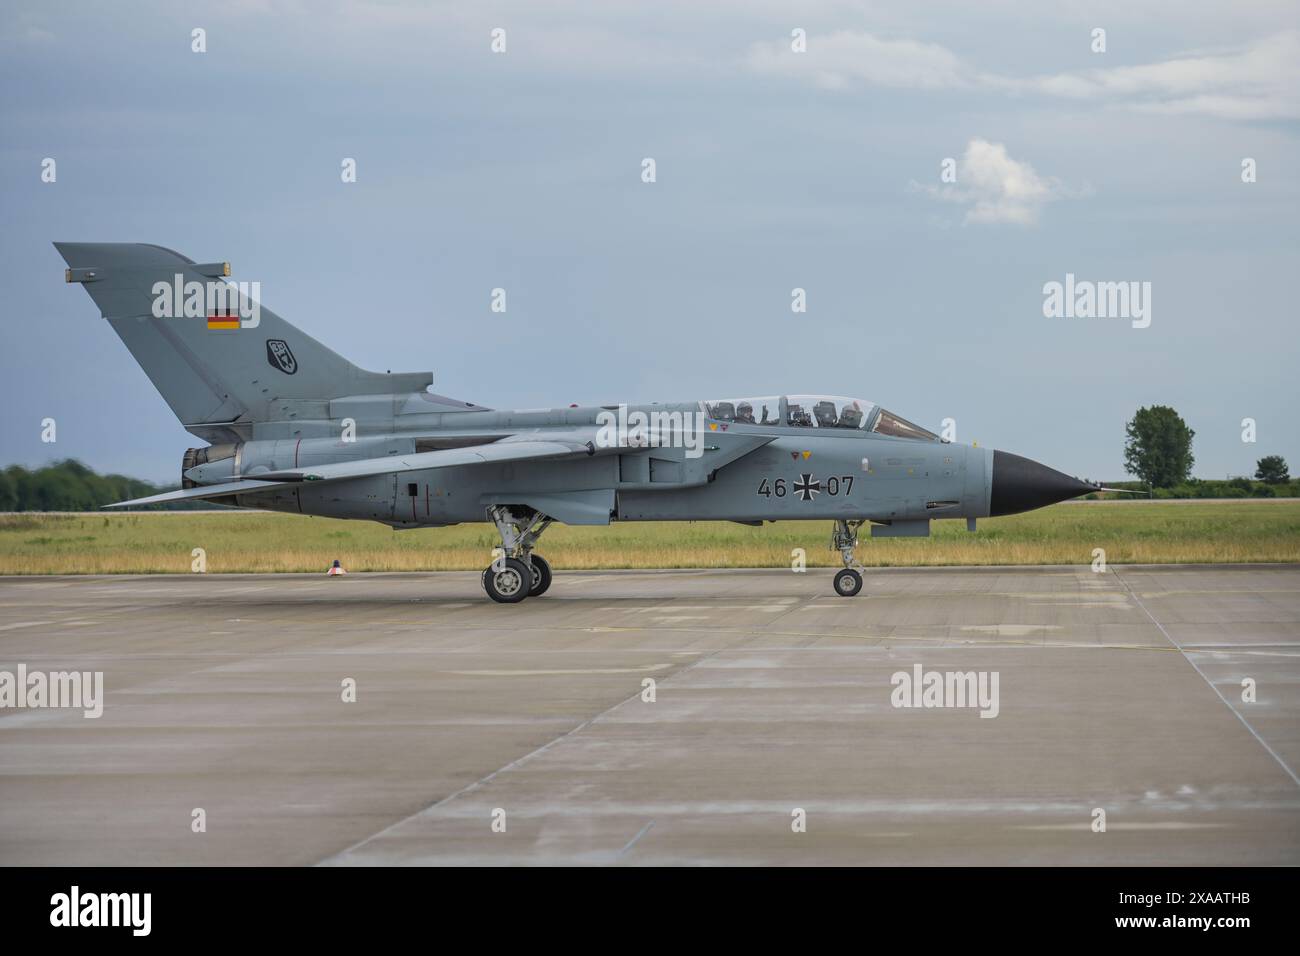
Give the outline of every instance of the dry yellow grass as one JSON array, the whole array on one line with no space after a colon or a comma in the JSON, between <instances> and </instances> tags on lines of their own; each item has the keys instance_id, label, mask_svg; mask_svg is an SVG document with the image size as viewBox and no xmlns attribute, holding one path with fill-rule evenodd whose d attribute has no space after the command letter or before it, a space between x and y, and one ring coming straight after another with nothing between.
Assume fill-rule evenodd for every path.
<instances>
[{"instance_id":1,"label":"dry yellow grass","mask_svg":"<svg viewBox=\"0 0 1300 956\"><path fill-rule=\"evenodd\" d=\"M352 572L475 569L485 566L498 539L488 524L399 532L379 524L293 515L227 512L84 515L11 515L0 517L0 574L190 573L193 548L205 549L208 572L323 572L336 557ZM1067 503L1024 515L981 520L978 533L968 534L962 521L935 521L930 539L869 540L864 532L858 558L868 566L1088 564L1094 548L1103 548L1110 563L1193 563L1300 562L1300 502L1291 501ZM809 567L839 565L838 555L828 549L830 522L784 522L757 529L725 522L624 523L605 528L552 526L539 549L557 569L716 567L788 567L795 548L804 548Z\"/></svg>"}]
</instances>

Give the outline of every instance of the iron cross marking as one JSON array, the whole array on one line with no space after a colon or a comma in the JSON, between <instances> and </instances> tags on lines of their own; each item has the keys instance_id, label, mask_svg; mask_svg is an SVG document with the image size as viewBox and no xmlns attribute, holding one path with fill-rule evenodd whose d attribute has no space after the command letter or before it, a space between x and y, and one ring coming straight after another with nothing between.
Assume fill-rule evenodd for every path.
<instances>
[{"instance_id":1,"label":"iron cross marking","mask_svg":"<svg viewBox=\"0 0 1300 956\"><path fill-rule=\"evenodd\" d=\"M821 492L821 482L814 480L810 474L803 473L800 480L792 485L792 489L800 495L802 501L808 501L812 500L816 494Z\"/></svg>"}]
</instances>

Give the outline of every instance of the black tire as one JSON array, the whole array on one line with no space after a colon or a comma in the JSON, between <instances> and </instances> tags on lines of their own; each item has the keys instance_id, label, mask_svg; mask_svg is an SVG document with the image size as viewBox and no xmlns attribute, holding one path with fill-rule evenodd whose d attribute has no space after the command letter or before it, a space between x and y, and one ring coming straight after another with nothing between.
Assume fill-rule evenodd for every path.
<instances>
[{"instance_id":1,"label":"black tire","mask_svg":"<svg viewBox=\"0 0 1300 956\"><path fill-rule=\"evenodd\" d=\"M539 555L533 553L530 557L532 572L532 584L528 592L528 597L535 597L544 594L551 586L553 574L549 563Z\"/></svg>"},{"instance_id":2,"label":"black tire","mask_svg":"<svg viewBox=\"0 0 1300 956\"><path fill-rule=\"evenodd\" d=\"M522 561L515 558L507 558L499 571L495 566L491 566L483 573L483 583L486 592L491 599L499 603L518 603L528 596L532 578L531 569Z\"/></svg>"},{"instance_id":3,"label":"black tire","mask_svg":"<svg viewBox=\"0 0 1300 956\"><path fill-rule=\"evenodd\" d=\"M858 594L862 587L862 578L859 572L850 568L845 568L836 574L834 580L834 587L837 594L843 597L852 597Z\"/></svg>"}]
</instances>

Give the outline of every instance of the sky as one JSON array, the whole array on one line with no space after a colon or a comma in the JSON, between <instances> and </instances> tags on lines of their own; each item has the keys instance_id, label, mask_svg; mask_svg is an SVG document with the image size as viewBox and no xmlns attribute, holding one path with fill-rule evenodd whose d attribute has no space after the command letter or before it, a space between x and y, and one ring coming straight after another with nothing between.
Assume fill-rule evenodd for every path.
<instances>
[{"instance_id":1,"label":"sky","mask_svg":"<svg viewBox=\"0 0 1300 956\"><path fill-rule=\"evenodd\" d=\"M75 457L100 470L175 483L184 449L201 443L184 431L83 290L66 284L53 240L159 243L201 262L230 260L235 280L260 281L263 303L361 367L434 373L434 391L497 408L683 400L816 392L867 398L936 431L951 418L957 440L1014 452L1096 481L1123 479L1124 424L1141 405L1171 404L1195 431L1196 476L1253 475L1257 458L1279 453L1298 471L1296 283L1300 264L1300 4L1185 2L707 2L72 3L10 1L0 11L0 284L8 301L0 350L0 465ZM1046 285L1075 281L1136 283L1147 317L1044 315ZM42 442L43 419L56 420L56 442ZM506 290L506 312L490 309L496 288ZM343 182L343 160L356 160L356 182ZM804 289L806 312L792 312L793 290ZM1242 441L1245 418L1254 419L1256 442Z\"/></svg>"}]
</instances>

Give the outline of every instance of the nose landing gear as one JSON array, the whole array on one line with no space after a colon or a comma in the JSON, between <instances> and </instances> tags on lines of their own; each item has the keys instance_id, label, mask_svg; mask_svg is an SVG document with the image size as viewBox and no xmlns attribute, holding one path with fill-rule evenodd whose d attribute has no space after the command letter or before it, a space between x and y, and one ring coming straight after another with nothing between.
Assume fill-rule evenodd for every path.
<instances>
[{"instance_id":1,"label":"nose landing gear","mask_svg":"<svg viewBox=\"0 0 1300 956\"><path fill-rule=\"evenodd\" d=\"M834 587L837 594L846 597L855 596L861 589L863 583L861 575L857 570L850 568L844 568L836 574L834 580Z\"/></svg>"},{"instance_id":2,"label":"nose landing gear","mask_svg":"<svg viewBox=\"0 0 1300 956\"><path fill-rule=\"evenodd\" d=\"M856 596L862 588L862 577L859 571L854 568L854 550L858 542L857 531L864 522L860 520L849 520L841 519L835 521L832 537L831 549L840 551L845 567L834 576L834 588L837 594L844 597Z\"/></svg>"},{"instance_id":3,"label":"nose landing gear","mask_svg":"<svg viewBox=\"0 0 1300 956\"><path fill-rule=\"evenodd\" d=\"M549 564L542 556L532 553L537 540L553 519L531 509L513 509L507 506L492 506L487 509L488 517L496 526L502 537L502 554L483 573L482 579L484 588L488 596L499 603L517 603L530 596L539 596L548 590L552 582L552 572Z\"/></svg>"}]
</instances>

